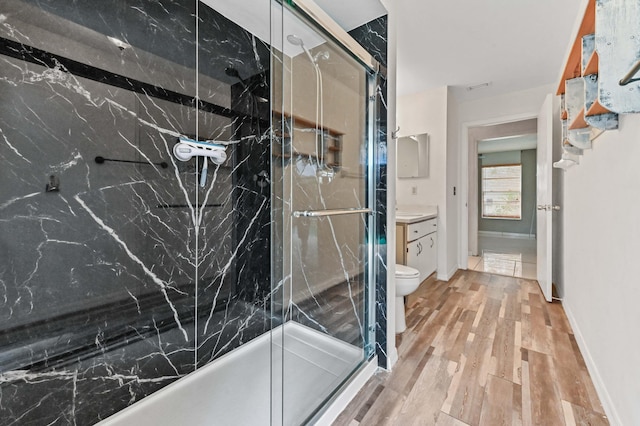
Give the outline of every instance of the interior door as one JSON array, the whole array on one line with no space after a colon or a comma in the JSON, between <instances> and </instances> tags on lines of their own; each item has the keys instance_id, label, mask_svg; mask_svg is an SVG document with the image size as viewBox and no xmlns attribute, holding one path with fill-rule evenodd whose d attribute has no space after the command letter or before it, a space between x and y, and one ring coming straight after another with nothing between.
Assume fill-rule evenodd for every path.
<instances>
[{"instance_id":1,"label":"interior door","mask_svg":"<svg viewBox=\"0 0 640 426\"><path fill-rule=\"evenodd\" d=\"M553 130L553 95L548 94L539 113L537 123L537 243L537 279L545 298L548 302L552 302L552 215L553 211L552 194Z\"/></svg>"}]
</instances>

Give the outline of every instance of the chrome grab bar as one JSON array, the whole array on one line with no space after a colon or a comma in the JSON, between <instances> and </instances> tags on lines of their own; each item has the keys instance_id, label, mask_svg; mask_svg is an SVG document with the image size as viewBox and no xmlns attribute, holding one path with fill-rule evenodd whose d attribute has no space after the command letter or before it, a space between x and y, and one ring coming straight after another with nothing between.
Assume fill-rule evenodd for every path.
<instances>
[{"instance_id":1,"label":"chrome grab bar","mask_svg":"<svg viewBox=\"0 0 640 426\"><path fill-rule=\"evenodd\" d=\"M369 208L349 208L345 209L335 209L303 211L295 211L291 214L296 218L301 217L320 217L340 215L370 213L373 211Z\"/></svg>"},{"instance_id":2,"label":"chrome grab bar","mask_svg":"<svg viewBox=\"0 0 640 426\"><path fill-rule=\"evenodd\" d=\"M640 78L635 78L634 80L633 76L637 74L640 70L640 61L639 59L636 63L626 75L619 81L619 85L624 86L632 82L640 80Z\"/></svg>"}]
</instances>

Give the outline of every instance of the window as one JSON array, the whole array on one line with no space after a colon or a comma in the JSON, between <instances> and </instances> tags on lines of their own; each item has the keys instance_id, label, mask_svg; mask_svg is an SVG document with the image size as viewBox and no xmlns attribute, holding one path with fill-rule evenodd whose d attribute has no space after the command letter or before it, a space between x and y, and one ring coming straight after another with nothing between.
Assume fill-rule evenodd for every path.
<instances>
[{"instance_id":1,"label":"window","mask_svg":"<svg viewBox=\"0 0 640 426\"><path fill-rule=\"evenodd\" d=\"M482 166L482 217L492 219L521 219L521 194L522 164L514 165Z\"/></svg>"}]
</instances>

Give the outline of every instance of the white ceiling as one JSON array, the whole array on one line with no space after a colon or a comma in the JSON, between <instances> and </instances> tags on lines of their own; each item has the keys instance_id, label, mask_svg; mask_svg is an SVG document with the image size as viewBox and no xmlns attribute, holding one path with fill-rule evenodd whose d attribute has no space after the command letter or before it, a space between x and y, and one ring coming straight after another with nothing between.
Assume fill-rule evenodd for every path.
<instances>
[{"instance_id":1,"label":"white ceiling","mask_svg":"<svg viewBox=\"0 0 640 426\"><path fill-rule=\"evenodd\" d=\"M281 37L291 34L296 35L304 40L305 46L310 49L325 42L325 38L301 21L287 8L282 9L282 5L274 0L245 0L234 2L227 0L201 0L206 4L227 18L250 32L263 41L279 49L282 48L286 56L295 56L303 53L301 48L284 41ZM348 31L388 13L378 0L315 0L316 3L344 29ZM272 30L281 27L282 31Z\"/></svg>"},{"instance_id":2,"label":"white ceiling","mask_svg":"<svg viewBox=\"0 0 640 426\"><path fill-rule=\"evenodd\" d=\"M432 88L444 86L453 86L456 97L463 100L480 98L555 83L559 77L582 0L395 0L397 11L398 64L397 77L398 95L416 93ZM492 82L491 86L470 91L465 88L486 82Z\"/></svg>"},{"instance_id":3,"label":"white ceiling","mask_svg":"<svg viewBox=\"0 0 640 426\"><path fill-rule=\"evenodd\" d=\"M584 0L394 0L397 16L397 89L398 95L417 93L436 87L451 86L458 100L470 100L555 83L559 78L577 18ZM386 13L379 0L315 0L338 24L348 31ZM268 20L263 19L269 12L269 3L262 0L244 0L240 2L229 2L225 0L204 0L265 40L269 40ZM316 44L300 29L298 35L305 37L305 44L310 48ZM468 91L467 87L491 82L490 86ZM293 55L301 53L297 50L285 53Z\"/></svg>"},{"instance_id":4,"label":"white ceiling","mask_svg":"<svg viewBox=\"0 0 640 426\"><path fill-rule=\"evenodd\" d=\"M349 31L388 13L379 0L315 0L316 3L344 29Z\"/></svg>"}]
</instances>

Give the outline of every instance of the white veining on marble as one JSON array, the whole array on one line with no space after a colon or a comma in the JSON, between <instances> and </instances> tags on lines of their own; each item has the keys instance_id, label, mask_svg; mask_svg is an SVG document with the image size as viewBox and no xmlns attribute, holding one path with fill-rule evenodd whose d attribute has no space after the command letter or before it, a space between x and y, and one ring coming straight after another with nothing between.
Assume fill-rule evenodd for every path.
<instances>
[{"instance_id":1,"label":"white veining on marble","mask_svg":"<svg viewBox=\"0 0 640 426\"><path fill-rule=\"evenodd\" d=\"M185 341L189 340L188 334L181 324L178 312L168 296L167 289L171 289L174 291L180 292L180 291L164 282L155 274L131 251L127 245L118 235L113 228L110 227L92 211L80 197L76 195L74 198L81 205L100 227L110 235L122 248L129 257L142 268L146 275L150 277L155 284L159 287L167 303L170 307L174 314L174 319L178 327L181 331L184 337Z\"/></svg>"}]
</instances>

